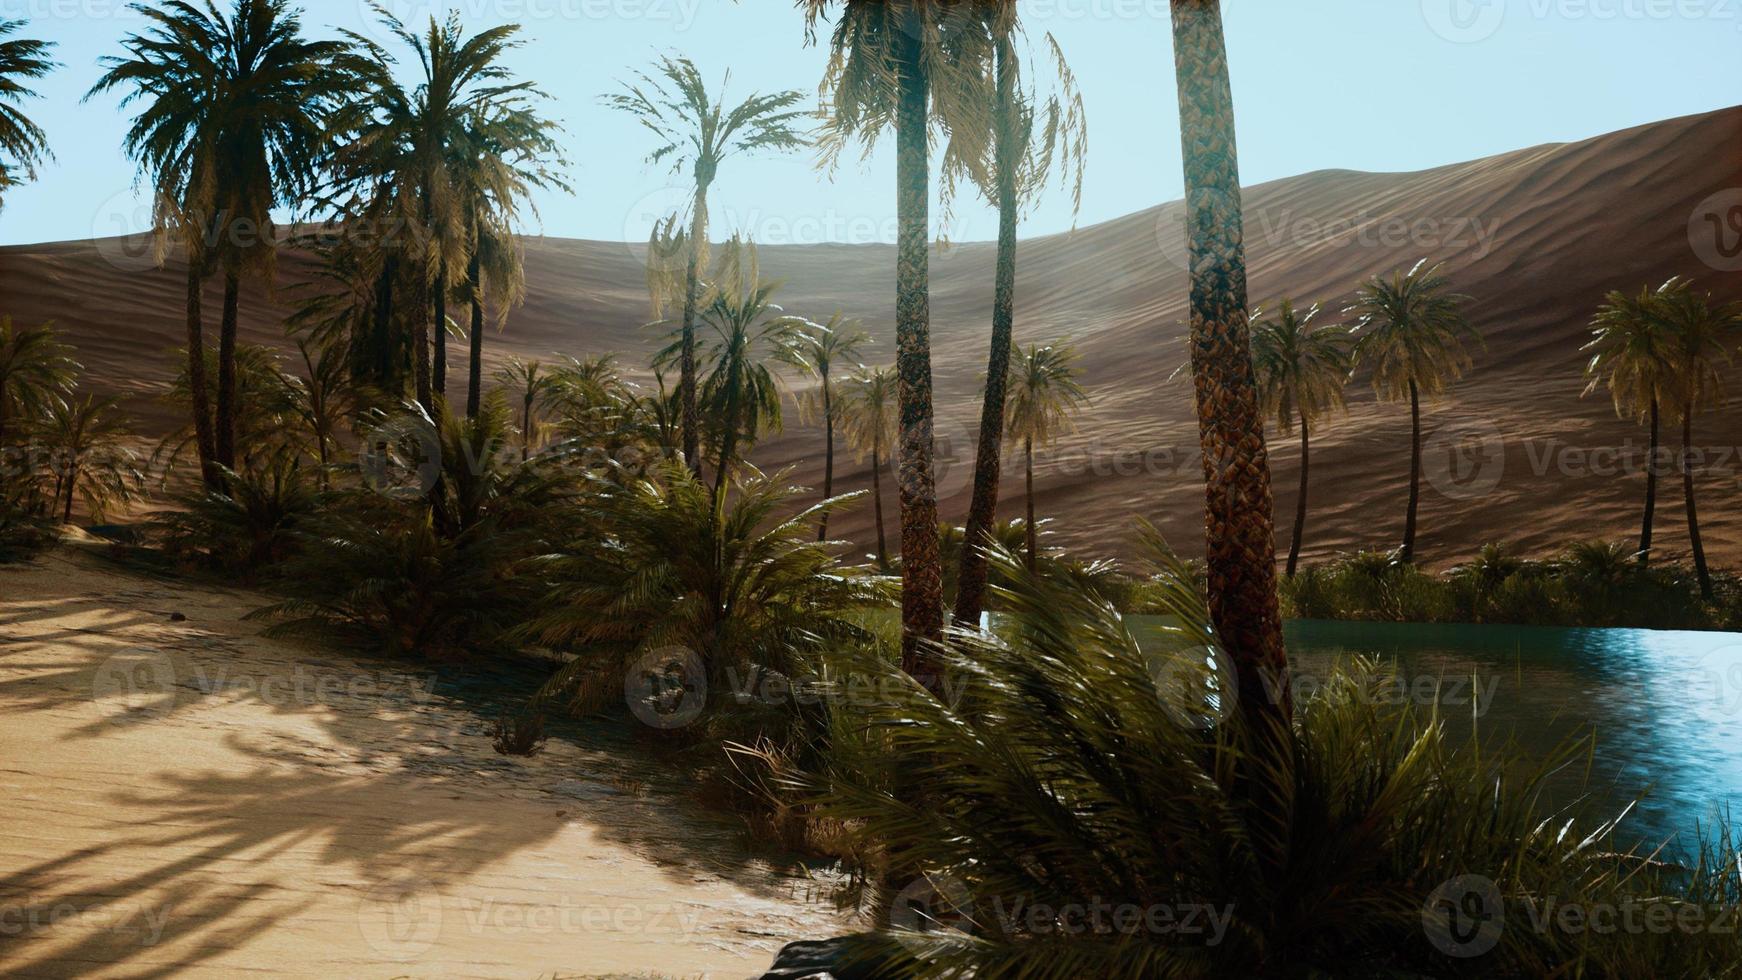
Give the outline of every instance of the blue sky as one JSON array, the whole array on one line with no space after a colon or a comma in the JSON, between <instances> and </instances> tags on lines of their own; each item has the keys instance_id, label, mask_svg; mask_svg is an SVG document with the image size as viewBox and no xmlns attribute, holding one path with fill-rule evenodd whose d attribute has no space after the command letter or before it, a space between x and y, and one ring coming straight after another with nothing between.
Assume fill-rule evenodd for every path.
<instances>
[{"instance_id":1,"label":"blue sky","mask_svg":"<svg viewBox=\"0 0 1742 980\"><path fill-rule=\"evenodd\" d=\"M1742 103L1742 0L1225 0L1244 179L1250 184L1318 169L1415 170L1544 142L1583 138L1645 122ZM389 0L389 7L410 21L455 7L472 27L519 21L528 35L514 66L556 96L553 112L566 123L576 196L545 196L529 233L606 239L643 238L650 220L679 198L672 177L643 163L649 144L633 122L602 107L597 98L662 50L686 53L715 81L730 67L732 92L794 88L814 94L825 53L802 46L802 19L789 0ZM1179 150L1167 0L1021 0L1029 32L1056 36L1078 74L1089 112L1092 150L1080 224L1105 220L1180 196ZM15 190L0 213L0 244L61 240L142 230L149 216L118 147L126 124L110 97L81 103L102 55L118 52L117 39L141 23L119 0L0 0L0 17L29 21L27 33L59 42L59 71L30 110L49 132L58 158L35 185ZM831 180L815 171L810 156L735 159L715 186L714 230L744 229L762 242L883 241L893 238L892 143L864 163L852 158ZM368 12L362 0L309 0L305 19L312 32L365 27ZM993 237L996 218L976 200L965 200L946 232L959 241ZM1024 235L1067 230L1073 219L1066 195L1055 193L1025 222Z\"/></svg>"}]
</instances>

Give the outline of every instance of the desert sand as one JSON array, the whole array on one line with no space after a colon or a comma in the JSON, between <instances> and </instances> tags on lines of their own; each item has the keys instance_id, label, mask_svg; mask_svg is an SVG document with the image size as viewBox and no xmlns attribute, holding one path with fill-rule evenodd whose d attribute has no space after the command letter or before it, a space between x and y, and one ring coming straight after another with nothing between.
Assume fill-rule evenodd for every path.
<instances>
[{"instance_id":1,"label":"desert sand","mask_svg":"<svg viewBox=\"0 0 1742 980\"><path fill-rule=\"evenodd\" d=\"M621 732L580 739L554 738L540 757L507 759L493 752L480 706L465 686L414 665L259 638L260 624L240 619L260 596L124 574L73 547L27 567L0 567L0 810L0 976L19 977L125 976L498 977L641 975L736 978L758 974L787 940L837 934L845 926L829 906L810 900L816 889L745 856L734 824L698 814L678 778L635 756L634 740Z\"/></svg>"},{"instance_id":2,"label":"desert sand","mask_svg":"<svg viewBox=\"0 0 1742 980\"><path fill-rule=\"evenodd\" d=\"M1429 452L1419 554L1430 565L1458 561L1492 540L1544 554L1577 540L1636 536L1643 495L1644 429L1616 417L1605 393L1581 399L1586 324L1605 294L1685 275L1725 300L1742 297L1742 245L1711 223L1742 207L1742 107L1415 173L1318 172L1250 187L1245 196L1253 303L1267 306L1283 295L1340 309L1359 280L1428 259L1445 264L1486 343L1469 378L1424 414ZM1038 512L1059 518L1055 540L1088 556L1119 556L1127 551L1133 517L1148 517L1183 546L1202 534L1201 473L1189 387L1169 379L1185 358L1186 277L1181 203L1174 202L1074 232L1026 241L1019 259L1017 339L1030 343L1069 335L1082 351L1093 404L1071 436L1042 458L1037 476ZM176 259L157 269L148 242L138 237L0 249L0 312L25 321L56 320L91 371L92 384L127 396L149 432L169 424L159 396L174 373L171 351L184 341L184 272ZM655 345L643 284L641 247L593 241L529 239L527 304L487 340L490 360L621 351L625 367L642 369ZM1316 435L1308 560L1353 548L1395 548L1401 534L1409 463L1407 406L1377 404L1365 378L1356 378L1349 416L1327 421ZM992 298L994 247L971 242L941 250L933 260L934 342L942 515L965 519ZM763 271L788 282L779 299L789 312L825 320L837 307L863 319L879 342L866 359L893 360L893 247L824 244L763 247ZM1701 508L1708 552L1719 565L1742 566L1742 388L1739 384L1724 407L1700 417L1695 441L1708 451ZM821 432L795 423L753 457L768 470L792 466L799 482L821 483ZM272 298L253 292L243 303L244 340L282 345L288 287ZM1286 534L1294 511L1298 450L1292 437L1273 437L1279 529ZM1665 557L1687 549L1679 485L1660 496L1658 545ZM871 514L861 505L831 527L869 549ZM280 263L281 284L307 280L306 263L293 254ZM870 486L863 464L844 467L843 491ZM1023 512L1019 478L1002 495L1005 516ZM206 299L208 337L216 334L217 280ZM875 173L841 178L892 182L894 175ZM613 214L631 205L600 201Z\"/></svg>"}]
</instances>

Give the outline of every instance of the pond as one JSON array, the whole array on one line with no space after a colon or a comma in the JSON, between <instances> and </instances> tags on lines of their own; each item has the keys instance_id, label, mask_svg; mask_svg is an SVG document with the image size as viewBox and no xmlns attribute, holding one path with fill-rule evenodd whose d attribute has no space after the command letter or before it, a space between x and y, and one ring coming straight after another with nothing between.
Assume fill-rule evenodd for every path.
<instances>
[{"instance_id":1,"label":"pond","mask_svg":"<svg viewBox=\"0 0 1742 980\"><path fill-rule=\"evenodd\" d=\"M1660 842L1674 838L1672 850L1683 851L1733 803L1742 803L1742 634L1698 632L1298 621L1288 624L1289 648L1300 691L1352 656L1370 656L1394 663L1408 697L1439 702L1452 738L1465 740L1474 726L1486 745L1511 740L1522 754L1541 759L1571 739L1594 734L1596 739L1588 785L1582 763L1549 784L1557 799L1588 789L1606 818L1637 797L1641 805L1622 825L1622 839Z\"/></svg>"}]
</instances>

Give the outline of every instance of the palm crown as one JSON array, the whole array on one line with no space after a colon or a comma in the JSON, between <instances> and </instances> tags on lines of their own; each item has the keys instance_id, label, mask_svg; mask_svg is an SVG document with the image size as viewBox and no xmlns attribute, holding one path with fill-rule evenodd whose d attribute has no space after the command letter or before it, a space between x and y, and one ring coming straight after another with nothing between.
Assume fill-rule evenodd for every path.
<instances>
[{"instance_id":1,"label":"palm crown","mask_svg":"<svg viewBox=\"0 0 1742 980\"><path fill-rule=\"evenodd\" d=\"M1406 273L1394 273L1390 278L1374 277L1362 288L1349 312L1355 315L1356 359L1371 368L1374 387L1388 401L1408 398L1412 385L1429 398L1440 395L1473 365L1468 345L1481 342L1460 309L1468 297L1451 292L1449 280L1423 260Z\"/></svg>"},{"instance_id":2,"label":"palm crown","mask_svg":"<svg viewBox=\"0 0 1742 980\"><path fill-rule=\"evenodd\" d=\"M1592 339L1582 348L1591 354L1584 371L1589 380L1586 395L1607 383L1618 415L1644 420L1664 398L1673 370L1671 340L1660 312L1662 297L1679 282L1673 279L1657 289L1642 288L1636 295L1613 290L1591 323Z\"/></svg>"},{"instance_id":3,"label":"palm crown","mask_svg":"<svg viewBox=\"0 0 1742 980\"><path fill-rule=\"evenodd\" d=\"M1282 431L1292 431L1297 421L1309 422L1346 404L1345 388L1352 365L1351 339L1347 329L1340 326L1317 326L1314 322L1321 313L1319 304L1300 312L1289 299L1282 299L1273 318L1261 310L1254 313L1252 343L1255 374L1266 413L1274 417Z\"/></svg>"},{"instance_id":4,"label":"palm crown","mask_svg":"<svg viewBox=\"0 0 1742 980\"><path fill-rule=\"evenodd\" d=\"M1073 414L1088 402L1087 395L1079 381L1078 354L1068 343L1044 346L1034 345L1016 352L1012 359L1007 422L1009 436L1044 445L1071 428Z\"/></svg>"},{"instance_id":5,"label":"palm crown","mask_svg":"<svg viewBox=\"0 0 1742 980\"><path fill-rule=\"evenodd\" d=\"M45 134L21 109L20 102L35 95L28 83L45 76L57 66L46 57L52 45L46 42L13 36L22 26L22 22L0 20L0 195L13 182L34 176L36 166L51 155Z\"/></svg>"}]
</instances>

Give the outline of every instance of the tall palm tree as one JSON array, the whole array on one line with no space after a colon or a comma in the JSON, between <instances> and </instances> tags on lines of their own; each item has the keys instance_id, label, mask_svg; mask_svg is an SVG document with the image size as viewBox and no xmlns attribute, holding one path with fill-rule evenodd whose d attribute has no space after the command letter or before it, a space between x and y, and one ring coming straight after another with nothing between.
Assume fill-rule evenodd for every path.
<instances>
[{"instance_id":1,"label":"tall palm tree","mask_svg":"<svg viewBox=\"0 0 1742 980\"><path fill-rule=\"evenodd\" d=\"M674 175L689 170L694 186L681 295L683 340L679 359L684 453L693 470L699 473L700 433L695 327L702 304L701 275L707 259L708 193L722 163L733 155L760 150L788 151L809 145L797 126L807 113L796 108L805 96L794 89L767 95L756 94L728 109L723 92L731 76L722 83L720 97L711 97L699 71L688 58L662 56L652 75L642 71L618 93L605 96L606 104L630 114L655 135L658 145L647 159L650 164L669 164ZM664 315L656 297L655 318Z\"/></svg>"},{"instance_id":2,"label":"tall palm tree","mask_svg":"<svg viewBox=\"0 0 1742 980\"><path fill-rule=\"evenodd\" d=\"M899 458L902 537L903 666L911 673L929 677L936 673L927 649L942 637L944 623L942 561L933 455L934 413L931 364L929 283L930 175L929 145L934 122L951 134L955 160L979 159L968 142L991 129L987 122L994 100L983 84L991 57L991 39L977 6L933 0L799 0L806 16L807 41L815 41L818 22L836 12L823 88L827 119L824 129L825 160L834 160L850 141L872 144L888 129L895 132L898 241L896 280L897 367L900 395Z\"/></svg>"},{"instance_id":3,"label":"tall palm tree","mask_svg":"<svg viewBox=\"0 0 1742 980\"><path fill-rule=\"evenodd\" d=\"M155 221L161 235L176 231L188 257L187 321L189 368L198 447L207 481L216 480L214 466L234 467L236 452L236 354L240 284L246 275L273 282L277 240L271 211L277 206L298 204L312 184L326 145L326 114L348 86L337 66L347 49L342 42L305 40L298 11L285 0L238 0L228 14L211 1L174 0L160 6L136 5L151 26L122 40L128 55L103 58L106 72L86 97L122 89L122 106L144 102L124 141L125 152L145 171L157 198ZM207 422L208 386L204 368L200 296L202 279L215 267L224 272L215 409Z\"/></svg>"},{"instance_id":4,"label":"tall palm tree","mask_svg":"<svg viewBox=\"0 0 1742 980\"><path fill-rule=\"evenodd\" d=\"M1322 415L1345 408L1345 391L1352 368L1352 342L1348 329L1340 325L1313 325L1322 308L1316 304L1304 311L1297 310L1290 299L1283 298L1274 319L1255 312L1252 344L1256 378L1265 413L1274 418L1281 432L1292 432L1298 422L1300 429L1301 469L1295 521L1285 574L1292 579L1297 570L1307 512L1311 428Z\"/></svg>"},{"instance_id":5,"label":"tall palm tree","mask_svg":"<svg viewBox=\"0 0 1742 980\"><path fill-rule=\"evenodd\" d=\"M402 222L408 237L398 250L412 265L411 327L416 397L429 410L445 381L447 305L452 284L467 276L474 251L473 234L483 200L516 180L499 172L487 180L481 175L493 165L467 162L480 184L467 188L455 160L467 150L468 127L488 126L512 116L514 124L503 128L543 145L548 125L532 116L534 136L520 128L529 121L517 116L543 95L529 82L515 82L503 59L521 45L519 25L502 25L468 36L456 11L444 21L432 16L422 34L413 31L377 3L372 6L387 32L411 53L417 66L414 86L406 87L396 75L397 57L384 46L355 32L344 32L361 53L354 61L355 87L360 95L348 112L337 162L341 187L349 190L354 210L385 223Z\"/></svg>"},{"instance_id":6,"label":"tall palm tree","mask_svg":"<svg viewBox=\"0 0 1742 980\"><path fill-rule=\"evenodd\" d=\"M898 435L898 378L893 368L862 368L846 380L841 391L840 421L843 435L848 445L862 457L869 456L873 486L872 498L877 538L877 560L880 568L887 569L889 564L881 485L881 474L889 448L895 445Z\"/></svg>"},{"instance_id":7,"label":"tall palm tree","mask_svg":"<svg viewBox=\"0 0 1742 980\"><path fill-rule=\"evenodd\" d=\"M1649 565L1658 487L1662 404L1673 371L1671 341L1661 310L1664 291L1675 288L1675 279L1654 290L1644 286L1636 295L1612 290L1591 323L1592 339L1581 349L1591 355L1584 371L1588 380L1586 395L1607 384L1618 416L1631 417L1649 426L1646 497L1637 557L1640 565Z\"/></svg>"},{"instance_id":8,"label":"tall palm tree","mask_svg":"<svg viewBox=\"0 0 1742 980\"><path fill-rule=\"evenodd\" d=\"M825 466L823 499L828 500L834 497L835 439L838 419L834 370L838 365L857 366L854 359L871 340L858 321L847 318L843 312L837 311L826 324L804 323L796 329L783 354L785 360L817 380L817 387L806 391L800 399L800 406L808 417L821 421L825 432ZM826 541L830 511L825 509L819 519L818 542Z\"/></svg>"},{"instance_id":9,"label":"tall palm tree","mask_svg":"<svg viewBox=\"0 0 1742 980\"><path fill-rule=\"evenodd\" d=\"M0 204L8 187L23 180L34 178L36 167L52 156L45 132L24 113L20 103L36 95L29 83L45 77L59 65L48 59L53 43L13 36L24 26L22 21L0 20Z\"/></svg>"},{"instance_id":10,"label":"tall palm tree","mask_svg":"<svg viewBox=\"0 0 1742 980\"><path fill-rule=\"evenodd\" d=\"M1355 363L1370 369L1375 390L1383 401L1398 402L1407 399L1411 407L1412 445L1409 499L1400 558L1406 563L1414 560L1422 467L1421 400L1439 397L1472 367L1471 347L1482 342L1461 310L1468 297L1453 293L1448 279L1422 259L1408 273L1394 272L1390 278L1377 276L1365 283L1347 312L1355 316Z\"/></svg>"},{"instance_id":11,"label":"tall palm tree","mask_svg":"<svg viewBox=\"0 0 1742 980\"><path fill-rule=\"evenodd\" d=\"M33 327L15 327L10 316L0 316L0 451L7 446L8 424L12 418L23 417L28 419L42 415L53 402L63 399L70 391L79 366L71 357L71 348L58 342L51 324ZM0 466L11 462L0 460Z\"/></svg>"},{"instance_id":12,"label":"tall palm tree","mask_svg":"<svg viewBox=\"0 0 1742 980\"><path fill-rule=\"evenodd\" d=\"M1244 235L1231 86L1219 0L1171 0L1185 182L1190 276L1191 359L1206 480L1209 609L1223 649L1237 670L1239 706L1257 721L1254 731L1276 730L1273 720L1291 718L1276 566L1271 474L1250 348Z\"/></svg>"},{"instance_id":13,"label":"tall palm tree","mask_svg":"<svg viewBox=\"0 0 1742 980\"><path fill-rule=\"evenodd\" d=\"M1713 599L1713 584L1703 546L1696 508L1694 467L1693 420L1700 411L1722 400L1726 370L1732 361L1730 349L1742 324L1742 303L1717 304L1709 293L1697 293L1686 280L1678 280L1666 289L1661 298L1663 317L1669 330L1672 372L1668 389L1675 399L1676 413L1682 424L1681 468L1690 541L1698 580L1704 599Z\"/></svg>"},{"instance_id":14,"label":"tall palm tree","mask_svg":"<svg viewBox=\"0 0 1742 980\"><path fill-rule=\"evenodd\" d=\"M1079 355L1070 345L1062 343L1046 346L1032 345L1016 352L1008 366L1008 380L1007 431L1010 438L1021 441L1025 457L1026 493L1026 561L1031 572L1037 567L1038 555L1034 492L1034 452L1037 445L1044 447L1072 428L1074 415L1089 400L1080 383Z\"/></svg>"},{"instance_id":15,"label":"tall palm tree","mask_svg":"<svg viewBox=\"0 0 1742 980\"><path fill-rule=\"evenodd\" d=\"M1010 362L1013 344L1018 224L1022 208L1033 204L1055 170L1072 189L1074 206L1080 206L1086 156L1086 115L1073 77L1054 38L1048 36L1057 76L1056 88L1046 95L1022 87L1018 43L1021 31L1014 4L988 5L988 29L993 39L992 84L996 97L991 124L992 161L989 173L971 169L988 201L998 209L1000 219L990 349L970 507L961 551L954 621L962 623L979 623L988 579L988 558L979 545L995 524L1001 477L1006 393L1004 365Z\"/></svg>"}]
</instances>

